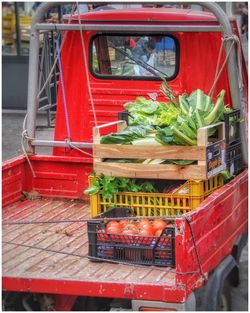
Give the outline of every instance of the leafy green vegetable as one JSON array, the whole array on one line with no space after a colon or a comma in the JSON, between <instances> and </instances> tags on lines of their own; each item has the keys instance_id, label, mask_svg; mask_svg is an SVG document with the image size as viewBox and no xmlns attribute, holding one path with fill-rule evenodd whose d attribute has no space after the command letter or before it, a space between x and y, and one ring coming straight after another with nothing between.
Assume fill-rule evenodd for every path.
<instances>
[{"instance_id":1,"label":"leafy green vegetable","mask_svg":"<svg viewBox=\"0 0 250 313\"><path fill-rule=\"evenodd\" d=\"M156 135L156 139L160 144L164 145L173 143L174 139L173 138L173 133L169 127L167 127L162 129L158 127Z\"/></svg>"},{"instance_id":2,"label":"leafy green vegetable","mask_svg":"<svg viewBox=\"0 0 250 313\"><path fill-rule=\"evenodd\" d=\"M189 138L188 135L187 135L180 129L176 126L172 126L171 129L175 135L176 135L178 139L179 138L187 145L197 145L197 140Z\"/></svg>"},{"instance_id":3,"label":"leafy green vegetable","mask_svg":"<svg viewBox=\"0 0 250 313\"><path fill-rule=\"evenodd\" d=\"M132 141L132 145L142 145L146 146L148 145L153 146L157 146L161 145L158 141L156 137L148 137L140 139L139 139Z\"/></svg>"},{"instance_id":4,"label":"leafy green vegetable","mask_svg":"<svg viewBox=\"0 0 250 313\"><path fill-rule=\"evenodd\" d=\"M147 98L141 97L137 97L135 101L124 104L124 106L128 111L133 118L129 117L129 125L136 125L141 124L150 125L167 126L171 125L171 123L175 121L177 117L180 113L180 109L174 105L170 103L161 102L150 100L145 99Z\"/></svg>"},{"instance_id":5,"label":"leafy green vegetable","mask_svg":"<svg viewBox=\"0 0 250 313\"><path fill-rule=\"evenodd\" d=\"M129 126L124 130L118 133L112 133L108 135L102 137L100 141L101 144L130 144L136 139L141 138L145 138L149 133L153 131L153 129L149 126L145 125L142 125L138 126Z\"/></svg>"},{"instance_id":6,"label":"leafy green vegetable","mask_svg":"<svg viewBox=\"0 0 250 313\"><path fill-rule=\"evenodd\" d=\"M222 118L223 118L224 108L224 102L225 90L223 90L218 94L216 103L214 106L213 110L204 118L205 122L206 125L210 125L215 123L219 121L221 117Z\"/></svg>"},{"instance_id":7,"label":"leafy green vegetable","mask_svg":"<svg viewBox=\"0 0 250 313\"><path fill-rule=\"evenodd\" d=\"M187 100L187 94L183 94L182 96L179 96L179 103L181 110L184 115L188 115L189 111L189 106Z\"/></svg>"},{"instance_id":8,"label":"leafy green vegetable","mask_svg":"<svg viewBox=\"0 0 250 313\"><path fill-rule=\"evenodd\" d=\"M223 176L223 178L225 183L233 179L235 176L231 174L228 170L225 170L219 173Z\"/></svg>"},{"instance_id":9,"label":"leafy green vegetable","mask_svg":"<svg viewBox=\"0 0 250 313\"><path fill-rule=\"evenodd\" d=\"M179 108L178 108L172 104L166 104L165 107L167 108L162 109L159 113L159 115L156 120L154 125L161 126L161 127L168 126L169 126L176 121L177 117L179 116L181 112L180 112Z\"/></svg>"},{"instance_id":10,"label":"leafy green vegetable","mask_svg":"<svg viewBox=\"0 0 250 313\"><path fill-rule=\"evenodd\" d=\"M197 161L189 160L168 160L163 163L168 164L185 165L183 166L188 165L195 163Z\"/></svg>"},{"instance_id":11,"label":"leafy green vegetable","mask_svg":"<svg viewBox=\"0 0 250 313\"><path fill-rule=\"evenodd\" d=\"M173 103L168 103L149 100L143 97L137 97L135 101L126 103L124 106L133 118L129 118L130 126L122 132L110 134L101 138L101 143L106 144L111 143L115 144L150 145L197 145L197 130L202 127L213 124L219 121L223 120L225 111L229 113L230 109L225 108L224 103L225 89L218 94L216 103L213 105L211 97L205 94L202 90L198 89L194 91L189 95L185 92L179 96L179 103L168 85L164 81L161 90ZM209 137L215 133L215 128L208 131ZM152 160L147 160L144 162L154 162ZM160 162L163 160L155 160L155 162ZM138 160L138 162L143 162L143 160Z\"/></svg>"},{"instance_id":12,"label":"leafy green vegetable","mask_svg":"<svg viewBox=\"0 0 250 313\"><path fill-rule=\"evenodd\" d=\"M96 194L101 191L104 200L113 199L115 194L119 192L159 192L154 185L154 184L149 181L145 181L141 182L140 180L132 179L121 177L111 177L103 175L98 177L94 177L92 184L83 192L87 195L92 195Z\"/></svg>"},{"instance_id":13,"label":"leafy green vegetable","mask_svg":"<svg viewBox=\"0 0 250 313\"><path fill-rule=\"evenodd\" d=\"M196 109L204 112L210 112L213 108L211 97L208 96L203 93L202 90L198 89L194 91L193 91L187 99L188 104L192 107L195 112Z\"/></svg>"},{"instance_id":14,"label":"leafy green vegetable","mask_svg":"<svg viewBox=\"0 0 250 313\"><path fill-rule=\"evenodd\" d=\"M128 111L132 113L135 112L139 112L145 114L153 114L158 108L160 104L159 102L151 100L147 100L146 98L142 97L137 97L135 101L133 102L129 102L125 104L124 105L124 106Z\"/></svg>"}]
</instances>

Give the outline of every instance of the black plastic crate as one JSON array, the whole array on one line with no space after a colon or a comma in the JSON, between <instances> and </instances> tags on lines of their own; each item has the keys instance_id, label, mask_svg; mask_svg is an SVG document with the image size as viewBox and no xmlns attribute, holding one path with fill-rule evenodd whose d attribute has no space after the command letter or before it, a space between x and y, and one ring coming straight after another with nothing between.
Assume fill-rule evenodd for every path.
<instances>
[{"instance_id":1,"label":"black plastic crate","mask_svg":"<svg viewBox=\"0 0 250 313\"><path fill-rule=\"evenodd\" d=\"M239 174L242 170L243 169L242 162L241 143L238 143L231 145L226 148L226 162L228 171L233 175L235 175Z\"/></svg>"},{"instance_id":2,"label":"black plastic crate","mask_svg":"<svg viewBox=\"0 0 250 313\"><path fill-rule=\"evenodd\" d=\"M239 142L240 138L240 115L240 109L236 109L232 111L232 112L224 114L225 128L226 140L226 144L230 144L234 143Z\"/></svg>"},{"instance_id":3,"label":"black plastic crate","mask_svg":"<svg viewBox=\"0 0 250 313\"><path fill-rule=\"evenodd\" d=\"M125 111L118 112L118 120L122 120L126 121L127 125L131 124L129 122L129 116L131 119L135 118L131 115L132 114L127 111L127 110L123 110Z\"/></svg>"},{"instance_id":4,"label":"black plastic crate","mask_svg":"<svg viewBox=\"0 0 250 313\"><path fill-rule=\"evenodd\" d=\"M161 236L146 236L136 235L110 234L105 232L105 226L108 221L107 218L116 218L118 221L125 217L129 220L133 219L134 213L130 208L121 208L114 208L102 214L87 222L89 242L89 259L95 261L101 261L129 263L136 264L175 267L175 231L174 226L167 226L163 231ZM153 218L149 218L149 220L153 220Z\"/></svg>"}]
</instances>

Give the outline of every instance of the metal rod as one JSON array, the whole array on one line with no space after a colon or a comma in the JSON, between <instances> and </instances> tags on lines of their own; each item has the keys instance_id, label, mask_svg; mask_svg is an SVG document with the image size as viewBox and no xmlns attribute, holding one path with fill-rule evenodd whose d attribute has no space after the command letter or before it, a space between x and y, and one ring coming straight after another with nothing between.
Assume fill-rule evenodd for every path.
<instances>
[{"instance_id":1,"label":"metal rod","mask_svg":"<svg viewBox=\"0 0 250 313\"><path fill-rule=\"evenodd\" d=\"M34 26L38 30L52 30L56 31L61 30L78 30L82 29L84 31L101 31L124 32L129 32L133 31L140 32L176 32L217 32L221 32L222 30L221 26L211 25L210 26L204 25L195 25L197 26L191 25L142 25L132 24L128 25L120 24L78 24L51 24L39 23Z\"/></svg>"},{"instance_id":2,"label":"metal rod","mask_svg":"<svg viewBox=\"0 0 250 313\"><path fill-rule=\"evenodd\" d=\"M45 97L39 98L39 103L44 101L45 100L49 99L48 98L48 96L43 96ZM40 109L39 107L38 111Z\"/></svg>"},{"instance_id":3,"label":"metal rod","mask_svg":"<svg viewBox=\"0 0 250 313\"><path fill-rule=\"evenodd\" d=\"M244 104L241 100L239 87L238 80L239 75L237 62L236 49L232 49L228 59L228 71L230 90L233 108L241 108L241 116L243 121L240 125L240 132L242 145L242 149L243 163L248 165L248 154L246 133L245 114L245 109ZM224 37L228 36L229 37L233 36L233 31L229 20L226 14L220 6L212 2L198 2L196 3L203 6L213 13L217 18L223 28ZM228 40L225 44L225 48L226 54L229 50L232 42Z\"/></svg>"},{"instance_id":4,"label":"metal rod","mask_svg":"<svg viewBox=\"0 0 250 313\"><path fill-rule=\"evenodd\" d=\"M38 109L38 112L44 111L50 108L52 108L56 106L56 103L52 103L54 104L48 104L43 106Z\"/></svg>"},{"instance_id":5,"label":"metal rod","mask_svg":"<svg viewBox=\"0 0 250 313\"><path fill-rule=\"evenodd\" d=\"M37 97L38 91L38 79L39 57L39 32L35 29L34 24L32 27L31 25L30 42L29 67L28 84L28 88L27 111L27 130L28 136L33 138L35 137L36 119L36 115L38 107L38 101ZM26 148L27 153L34 153L34 149L31 145L27 145Z\"/></svg>"},{"instance_id":6,"label":"metal rod","mask_svg":"<svg viewBox=\"0 0 250 313\"><path fill-rule=\"evenodd\" d=\"M87 24L89 25L66 24L43 24L42 22L45 14L55 6L68 4L72 2L47 2L41 4L38 8L32 22L31 28L30 47L29 75L28 88L28 100L27 123L27 129L29 137L35 137L36 113L38 105L37 96L38 61L39 43L38 29L53 30L64 29L72 27L82 28L84 30L91 30L87 28L95 25ZM228 71L232 104L234 108L241 108L244 113L245 109L241 102L238 84L238 79L237 60L235 52L233 48L228 60ZM209 2L185 2L185 4L195 4L204 7L214 14L222 27L224 36L233 36L233 31L227 16L217 3ZM166 26L156 25L125 25L122 30L139 31L160 31L185 31L187 27L183 30L183 26L172 26L164 25ZM243 160L245 164L248 164L247 150L247 144L245 126L245 121L241 125L241 134L243 150ZM100 30L114 31L114 24L110 30L108 27L110 25L102 25L100 24L95 26L97 31ZM193 31L204 31L204 29L201 25L193 26ZM221 27L213 26L206 26L207 31L213 31L213 27L216 27L220 31ZM224 47L227 53L231 45L229 41ZM177 3L179 4L182 2L171 2L171 4ZM122 2L125 4L130 2ZM119 32L121 28L119 24ZM192 28L188 28L190 32ZM162 4L166 2L161 2Z\"/></svg>"},{"instance_id":7,"label":"metal rod","mask_svg":"<svg viewBox=\"0 0 250 313\"><path fill-rule=\"evenodd\" d=\"M66 147L70 148L69 144L68 143L64 141L60 141L46 140L34 139L36 140L32 140L31 143L32 146L40 146L57 147ZM79 148L87 148L92 149L93 143L87 142L72 142L70 143Z\"/></svg>"},{"instance_id":8,"label":"metal rod","mask_svg":"<svg viewBox=\"0 0 250 313\"><path fill-rule=\"evenodd\" d=\"M20 29L20 23L19 14L18 10L19 6L18 2L14 2L15 12L15 18L16 22L15 26L16 30L16 41L17 55L20 56L21 54L21 46Z\"/></svg>"}]
</instances>

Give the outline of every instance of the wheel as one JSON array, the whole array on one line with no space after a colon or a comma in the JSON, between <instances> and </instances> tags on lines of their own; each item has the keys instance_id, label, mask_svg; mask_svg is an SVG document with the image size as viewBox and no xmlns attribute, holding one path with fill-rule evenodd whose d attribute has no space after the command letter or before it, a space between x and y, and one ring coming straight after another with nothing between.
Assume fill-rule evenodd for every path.
<instances>
[{"instance_id":1,"label":"wheel","mask_svg":"<svg viewBox=\"0 0 250 313\"><path fill-rule=\"evenodd\" d=\"M22 305L22 294L17 292L3 292L2 297L2 311L23 311L25 310L23 306Z\"/></svg>"},{"instance_id":2,"label":"wheel","mask_svg":"<svg viewBox=\"0 0 250 313\"><path fill-rule=\"evenodd\" d=\"M217 302L217 306L216 310L221 311L230 311L231 309L231 286L227 279L224 282L223 287L222 285L221 291L218 295Z\"/></svg>"}]
</instances>

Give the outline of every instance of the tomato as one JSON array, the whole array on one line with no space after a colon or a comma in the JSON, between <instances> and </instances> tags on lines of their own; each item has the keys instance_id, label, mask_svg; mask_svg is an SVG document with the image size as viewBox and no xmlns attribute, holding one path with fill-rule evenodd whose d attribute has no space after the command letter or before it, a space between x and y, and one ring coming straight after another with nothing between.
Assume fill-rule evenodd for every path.
<instances>
[{"instance_id":1,"label":"tomato","mask_svg":"<svg viewBox=\"0 0 250 313\"><path fill-rule=\"evenodd\" d=\"M165 229L165 228L167 225L168 224L164 221L160 219L155 219L153 222L153 227L154 231L161 230Z\"/></svg>"},{"instance_id":2,"label":"tomato","mask_svg":"<svg viewBox=\"0 0 250 313\"><path fill-rule=\"evenodd\" d=\"M150 225L151 224L149 220L150 219L143 219L137 224L141 227L143 227L145 225Z\"/></svg>"},{"instance_id":3,"label":"tomato","mask_svg":"<svg viewBox=\"0 0 250 313\"><path fill-rule=\"evenodd\" d=\"M136 229L129 228L125 228L122 232L123 235L133 235L137 234L137 233Z\"/></svg>"},{"instance_id":4,"label":"tomato","mask_svg":"<svg viewBox=\"0 0 250 313\"><path fill-rule=\"evenodd\" d=\"M146 224L141 225L140 229L143 230L141 229L145 229L149 231L149 232L153 232L153 230L154 230L152 225L150 224L144 223Z\"/></svg>"},{"instance_id":5,"label":"tomato","mask_svg":"<svg viewBox=\"0 0 250 313\"><path fill-rule=\"evenodd\" d=\"M109 226L106 230L107 234L108 232L109 237L114 243L118 243L121 242L121 238L120 233L121 235L121 230L119 225L114 225L116 224Z\"/></svg>"},{"instance_id":6,"label":"tomato","mask_svg":"<svg viewBox=\"0 0 250 313\"><path fill-rule=\"evenodd\" d=\"M138 233L137 232L136 228L132 229L134 228L129 228L125 227L127 228L123 229L122 234L123 235L122 238L122 242L127 245L130 245L134 243L134 237L130 235L134 235Z\"/></svg>"},{"instance_id":7,"label":"tomato","mask_svg":"<svg viewBox=\"0 0 250 313\"><path fill-rule=\"evenodd\" d=\"M107 226L106 231L107 233L116 234L117 234L121 233L121 229L120 226L114 225L112 225L108 227Z\"/></svg>"},{"instance_id":8,"label":"tomato","mask_svg":"<svg viewBox=\"0 0 250 313\"><path fill-rule=\"evenodd\" d=\"M139 233L141 236L153 236L154 235L153 230L149 228L150 229L144 228L142 228Z\"/></svg>"},{"instance_id":9,"label":"tomato","mask_svg":"<svg viewBox=\"0 0 250 313\"><path fill-rule=\"evenodd\" d=\"M109 221L106 226L106 229L110 227L111 226L113 226L120 227L120 226L119 222L115 221Z\"/></svg>"},{"instance_id":10,"label":"tomato","mask_svg":"<svg viewBox=\"0 0 250 313\"><path fill-rule=\"evenodd\" d=\"M120 220L119 223L120 227L122 228L126 227L126 226L128 223L128 221L124 220Z\"/></svg>"},{"instance_id":11,"label":"tomato","mask_svg":"<svg viewBox=\"0 0 250 313\"><path fill-rule=\"evenodd\" d=\"M151 245L154 237L153 238L154 233L153 235L153 231L152 229L148 229L142 228L139 233L138 240L139 238L138 242L140 245L149 246Z\"/></svg>"},{"instance_id":12,"label":"tomato","mask_svg":"<svg viewBox=\"0 0 250 313\"><path fill-rule=\"evenodd\" d=\"M137 226L135 224L129 223L127 224L126 225L124 229L125 231L125 229L128 230L128 229L131 230L135 230L133 231L137 232Z\"/></svg>"},{"instance_id":13,"label":"tomato","mask_svg":"<svg viewBox=\"0 0 250 313\"><path fill-rule=\"evenodd\" d=\"M156 230L154 235L158 237L162 235L162 231L164 230L161 229L157 229L159 230Z\"/></svg>"}]
</instances>

